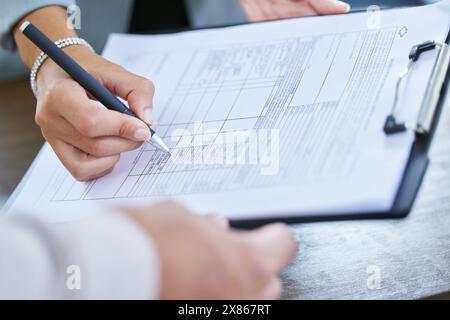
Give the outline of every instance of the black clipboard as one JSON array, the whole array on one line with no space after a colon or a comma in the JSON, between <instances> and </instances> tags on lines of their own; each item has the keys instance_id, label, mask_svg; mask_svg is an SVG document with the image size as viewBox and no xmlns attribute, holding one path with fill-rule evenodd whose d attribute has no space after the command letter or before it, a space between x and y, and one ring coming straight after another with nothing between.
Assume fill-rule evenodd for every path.
<instances>
[{"instance_id":1,"label":"black clipboard","mask_svg":"<svg viewBox=\"0 0 450 320\"><path fill-rule=\"evenodd\" d=\"M284 222L290 224L309 222L338 221L349 220L384 219L403 218L407 216L412 208L426 172L429 162L428 152L430 148L448 93L450 74L449 68L450 66L448 59L444 66L443 74L443 80L437 88L439 97L436 103L431 105L426 106L432 114L427 130L415 130L415 138L403 176L392 207L389 211L383 212L372 212L341 214L341 213L314 215L290 216L248 220L244 219L231 221L232 226L240 228L251 228L274 222ZM416 59L417 60L421 52L426 51L430 50L429 44L435 42L431 41L426 42L415 46L411 49L410 59ZM385 128L385 134L393 134L401 131L408 130L404 126L402 130L394 130L390 133ZM446 46L450 44L450 30L445 41ZM416 50L421 47L424 48L420 53ZM412 57L412 55L415 50L418 56ZM403 125L395 122L394 126ZM388 118L393 116L389 114Z\"/></svg>"},{"instance_id":2,"label":"black clipboard","mask_svg":"<svg viewBox=\"0 0 450 320\"><path fill-rule=\"evenodd\" d=\"M395 219L406 217L411 210L425 174L429 163L428 152L431 145L448 92L448 85L450 76L449 65L447 62L445 72L444 79L439 89L439 98L436 104L427 107L432 108L433 115L426 133L415 133L415 140L411 149L410 156L392 207L389 211L383 212L370 212L342 214L343 213L323 214L319 215L313 214L310 215L302 213L302 216L275 216L271 218L259 218L231 220L230 225L236 228L252 228L274 222L282 222L290 224L309 222L337 221L350 220L385 219ZM38 160L42 151L42 148L37 156L16 188L3 207L0 211L7 211L23 188ZM184 29L172 30L165 33L176 33L191 30L193 29ZM450 45L450 31L444 43ZM228 27L226 26L217 26L217 28Z\"/></svg>"}]
</instances>

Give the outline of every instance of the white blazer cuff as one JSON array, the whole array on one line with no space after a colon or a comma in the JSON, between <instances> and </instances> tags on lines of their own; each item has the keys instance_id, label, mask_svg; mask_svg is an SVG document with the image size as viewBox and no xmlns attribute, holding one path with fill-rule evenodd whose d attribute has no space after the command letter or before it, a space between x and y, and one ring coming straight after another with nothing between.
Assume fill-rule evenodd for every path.
<instances>
[{"instance_id":1,"label":"white blazer cuff","mask_svg":"<svg viewBox=\"0 0 450 320\"><path fill-rule=\"evenodd\" d=\"M51 230L65 242L65 248L72 252L66 252L64 260L68 264L65 266L67 296L71 298L90 299L154 299L158 298L160 283L160 275L159 258L156 246L149 235L135 222L123 213L109 213L95 214L92 218L74 222L53 225Z\"/></svg>"}]
</instances>

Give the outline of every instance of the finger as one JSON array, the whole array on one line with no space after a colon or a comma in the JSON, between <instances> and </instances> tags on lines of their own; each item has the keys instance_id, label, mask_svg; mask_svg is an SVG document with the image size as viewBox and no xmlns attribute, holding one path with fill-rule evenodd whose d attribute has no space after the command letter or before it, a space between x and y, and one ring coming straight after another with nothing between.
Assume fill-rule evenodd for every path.
<instances>
[{"instance_id":1,"label":"finger","mask_svg":"<svg viewBox=\"0 0 450 320\"><path fill-rule=\"evenodd\" d=\"M129 106L138 116L141 119L149 125L153 124L152 114L153 102L153 98L155 90L153 83L149 80L129 72L125 69L121 67L113 68L113 69L102 77L104 84L115 94L126 100Z\"/></svg>"},{"instance_id":2,"label":"finger","mask_svg":"<svg viewBox=\"0 0 450 320\"><path fill-rule=\"evenodd\" d=\"M323 15L330 14L340 14L349 12L351 7L348 3L342 1L334 0L308 0L311 7L315 10L316 10L317 14Z\"/></svg>"},{"instance_id":3,"label":"finger","mask_svg":"<svg viewBox=\"0 0 450 320\"><path fill-rule=\"evenodd\" d=\"M270 16L268 14L269 10L266 9L266 4L263 6L261 6L261 3L258 3L254 0L241 0L241 5L246 16L249 21L254 21L269 20Z\"/></svg>"},{"instance_id":4,"label":"finger","mask_svg":"<svg viewBox=\"0 0 450 320\"><path fill-rule=\"evenodd\" d=\"M291 3L286 3L283 8L278 10L278 15L279 13L280 18L290 18L297 17L314 16L319 14L309 3L304 1L305 0L291 0ZM315 0L311 0L309 1L313 1Z\"/></svg>"},{"instance_id":5,"label":"finger","mask_svg":"<svg viewBox=\"0 0 450 320\"><path fill-rule=\"evenodd\" d=\"M261 292L258 298L261 300L271 300L278 299L281 297L282 291L282 284L279 278L277 277L273 277L268 283L261 291Z\"/></svg>"},{"instance_id":6,"label":"finger","mask_svg":"<svg viewBox=\"0 0 450 320\"><path fill-rule=\"evenodd\" d=\"M283 224L272 224L251 232L242 234L242 239L246 244L254 261L256 268L260 274L258 276L269 278L280 272L286 267L293 257L297 250L297 245L290 228Z\"/></svg>"},{"instance_id":7,"label":"finger","mask_svg":"<svg viewBox=\"0 0 450 320\"><path fill-rule=\"evenodd\" d=\"M43 132L44 136L51 146L62 163L74 177L77 181L87 181L95 179L105 175L112 171L120 156L114 156L98 158L89 155L60 140L47 135Z\"/></svg>"},{"instance_id":8,"label":"finger","mask_svg":"<svg viewBox=\"0 0 450 320\"><path fill-rule=\"evenodd\" d=\"M307 16L317 15L317 12L304 0L291 0L289 1L275 1L272 6L271 10L276 17L274 18L289 18Z\"/></svg>"},{"instance_id":9,"label":"finger","mask_svg":"<svg viewBox=\"0 0 450 320\"><path fill-rule=\"evenodd\" d=\"M53 108L53 112L63 117L83 135L91 138L103 136L118 136L135 141L147 141L150 137L150 133L147 125L138 119L118 112L99 107L96 102L88 98L83 88L73 81L68 82L58 93L58 103L52 103L50 107ZM47 120L48 123L42 127L52 127L52 123Z\"/></svg>"},{"instance_id":10,"label":"finger","mask_svg":"<svg viewBox=\"0 0 450 320\"><path fill-rule=\"evenodd\" d=\"M228 229L229 227L229 220L224 216L219 214L213 213L214 214L210 214L206 215L206 218L214 225L222 229Z\"/></svg>"},{"instance_id":11,"label":"finger","mask_svg":"<svg viewBox=\"0 0 450 320\"><path fill-rule=\"evenodd\" d=\"M278 4L273 2L274 1L260 1L258 0L258 5L260 9L260 12L262 12L263 20L273 20L277 19L282 18L284 17L282 13L280 12L280 8L278 8Z\"/></svg>"},{"instance_id":12,"label":"finger","mask_svg":"<svg viewBox=\"0 0 450 320\"><path fill-rule=\"evenodd\" d=\"M82 135L69 123L64 118L59 117L54 119L52 127L45 130L49 134L87 153L96 157L106 157L137 149L142 145L142 142L137 142L119 137L108 136L104 137L92 138L86 137Z\"/></svg>"}]
</instances>

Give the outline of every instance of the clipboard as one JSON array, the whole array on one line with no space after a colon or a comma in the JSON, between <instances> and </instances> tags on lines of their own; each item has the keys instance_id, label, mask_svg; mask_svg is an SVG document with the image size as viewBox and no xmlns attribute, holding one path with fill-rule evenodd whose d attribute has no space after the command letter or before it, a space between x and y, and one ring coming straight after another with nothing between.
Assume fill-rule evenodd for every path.
<instances>
[{"instance_id":1,"label":"clipboard","mask_svg":"<svg viewBox=\"0 0 450 320\"><path fill-rule=\"evenodd\" d=\"M435 93L437 98L429 103L423 104L421 109L426 114L427 128L423 132L417 130L414 143L410 153L408 162L402 177L401 182L392 207L389 211L381 212L367 212L343 214L342 213L326 214L317 215L313 214L309 215L304 213L300 216L277 216L270 218L253 218L248 220L244 219L234 220L230 221L231 225L238 228L251 228L273 222L284 222L290 224L306 222L335 221L345 220L368 219L401 218L407 216L413 205L429 163L428 153L447 95L448 82L450 76L448 70L449 64L449 60L443 60L435 64L436 70L433 71L433 75L430 80L428 89ZM27 172L20 182L18 186L5 204L4 209L10 207L23 188L40 157L41 152L35 159ZM448 46L450 42L450 32L445 42ZM450 52L445 58L450 60ZM425 46L426 50L431 50L431 47ZM394 134L397 132L391 132L387 134ZM173 32L179 32L183 30L177 30ZM406 64L408 57L405 57ZM417 60L420 62L420 56Z\"/></svg>"},{"instance_id":2,"label":"clipboard","mask_svg":"<svg viewBox=\"0 0 450 320\"><path fill-rule=\"evenodd\" d=\"M388 212L371 212L344 214L316 215L296 217L281 217L265 219L241 220L231 221L231 225L238 228L251 228L266 224L280 221L290 224L309 222L316 222L331 221L404 218L408 215L412 208L426 172L429 162L428 152L432 142L448 94L450 74L449 70L450 64L450 31L444 43L429 41L416 45L411 49L406 74L400 74L396 90L396 96L391 114L387 116L383 130L387 135L391 135L408 130L415 131L415 138L403 176L392 207ZM407 125L396 117L395 112L400 83L409 74L409 70L414 63L420 63L420 57L423 52L436 49L440 50L433 69L417 121L413 127Z\"/></svg>"},{"instance_id":3,"label":"clipboard","mask_svg":"<svg viewBox=\"0 0 450 320\"><path fill-rule=\"evenodd\" d=\"M304 213L300 216L278 216L271 218L259 218L231 220L230 225L236 228L253 228L271 223L282 222L289 224L334 221L357 220L386 219L398 219L406 217L409 213L413 206L429 164L428 152L432 142L439 120L441 114L450 89L449 85L450 77L450 29L443 44L447 45L448 55L446 63L442 60L442 64L438 69L436 64L429 82L429 86L428 90L433 91L437 94L437 99L432 103L423 104L421 109L427 117L427 121L426 130L421 130L421 126L416 130L413 128L404 128L416 131L414 141L405 170L402 177L392 208L388 211L382 212L375 212L353 213L345 214L341 213L325 214L318 215L314 214L309 215ZM411 49L411 53L415 50L420 49L417 53L417 62L420 63L420 53L433 49L428 43L433 41L427 41L426 43L418 44ZM262 23L265 21L257 21L223 25L219 25L212 28L219 28L249 24L255 24ZM163 34L180 32L192 30L191 28L180 28L173 30L166 30ZM367 10L362 9L353 10L348 14L366 12ZM383 8L383 10L391 10L398 9L398 7ZM387 134L394 134L401 131L393 130L396 132L386 133ZM386 117L386 123L390 118L392 114ZM283 18L282 20L296 19L294 18ZM435 79L432 75L436 76L442 79ZM196 29L212 29L210 27ZM146 34L161 34L151 32ZM405 57L405 62L408 62L408 57ZM434 72L439 69L439 75ZM424 47L419 49L422 44ZM386 128L380 128L381 131Z\"/></svg>"}]
</instances>

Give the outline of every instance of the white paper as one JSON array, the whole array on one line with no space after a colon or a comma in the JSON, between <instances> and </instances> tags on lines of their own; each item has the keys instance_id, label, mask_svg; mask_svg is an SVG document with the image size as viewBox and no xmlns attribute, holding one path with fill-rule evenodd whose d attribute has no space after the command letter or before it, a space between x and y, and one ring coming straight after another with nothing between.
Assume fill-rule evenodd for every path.
<instances>
[{"instance_id":1,"label":"white paper","mask_svg":"<svg viewBox=\"0 0 450 320\"><path fill-rule=\"evenodd\" d=\"M448 1L439 4L415 8L383 11L379 17L369 13L297 19L167 35L149 36L111 35L103 56L132 71L153 80L156 86L154 110L158 133L169 144L174 155L170 158L150 144L144 145L141 149L123 154L114 171L106 177L87 183L76 182L63 167L49 146L43 148L25 185L10 206L9 211L24 207L38 209L46 214L50 220L64 220L91 214L95 205L143 205L165 198L174 198L201 212L221 212L234 219L273 217L280 216L383 211L391 207L408 159L414 136L409 132L386 136L381 129L392 105L395 81L407 62L408 54L412 46L427 40L445 41L449 25ZM234 130L251 130L261 140L269 136L274 144L268 151L267 156L252 162L244 157L241 164L207 164L203 158L194 158L189 164L189 155L200 156L198 150L220 150L221 144L213 144ZM414 68L400 99L400 115L409 121L415 121L436 56L436 51L424 53ZM255 154L244 142L239 155ZM183 164L179 162L181 148L186 158ZM193 135L187 141L183 129Z\"/></svg>"}]
</instances>

